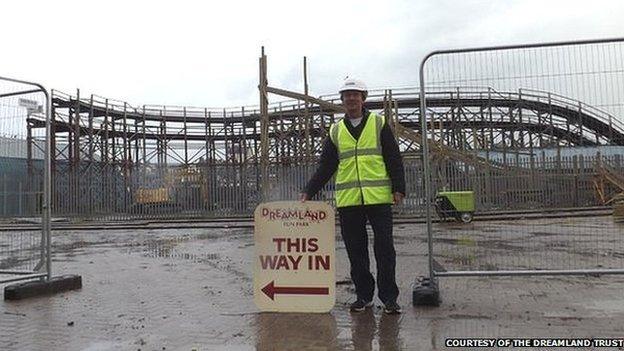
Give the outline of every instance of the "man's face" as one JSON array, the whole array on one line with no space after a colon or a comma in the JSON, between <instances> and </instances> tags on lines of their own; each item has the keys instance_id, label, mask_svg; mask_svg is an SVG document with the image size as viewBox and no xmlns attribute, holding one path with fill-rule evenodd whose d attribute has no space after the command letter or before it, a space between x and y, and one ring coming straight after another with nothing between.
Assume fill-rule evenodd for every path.
<instances>
[{"instance_id":1,"label":"man's face","mask_svg":"<svg viewBox=\"0 0 624 351\"><path fill-rule=\"evenodd\" d=\"M349 111L358 111L362 110L364 101L363 93L359 91L350 90L342 92L341 98L343 102L345 108Z\"/></svg>"}]
</instances>

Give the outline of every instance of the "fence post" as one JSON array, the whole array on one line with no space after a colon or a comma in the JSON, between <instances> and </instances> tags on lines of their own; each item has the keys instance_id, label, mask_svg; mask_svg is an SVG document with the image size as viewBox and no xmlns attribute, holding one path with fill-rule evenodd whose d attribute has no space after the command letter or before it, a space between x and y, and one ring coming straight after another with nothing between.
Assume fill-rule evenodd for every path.
<instances>
[{"instance_id":1,"label":"fence post","mask_svg":"<svg viewBox=\"0 0 624 351\"><path fill-rule=\"evenodd\" d=\"M6 216L8 211L7 210L7 180L6 173L4 174L3 175L3 215Z\"/></svg>"},{"instance_id":2,"label":"fence post","mask_svg":"<svg viewBox=\"0 0 624 351\"><path fill-rule=\"evenodd\" d=\"M22 211L22 195L23 197L22 190L22 183L20 180L18 183L18 193L17 191L18 199L18 215L20 216L24 216L23 212Z\"/></svg>"},{"instance_id":3,"label":"fence post","mask_svg":"<svg viewBox=\"0 0 624 351\"><path fill-rule=\"evenodd\" d=\"M574 154L573 159L573 174L574 186L573 184L574 192L574 202L573 202L575 207L579 205L579 194L578 187L579 173L580 175L579 169L578 156Z\"/></svg>"}]
</instances>

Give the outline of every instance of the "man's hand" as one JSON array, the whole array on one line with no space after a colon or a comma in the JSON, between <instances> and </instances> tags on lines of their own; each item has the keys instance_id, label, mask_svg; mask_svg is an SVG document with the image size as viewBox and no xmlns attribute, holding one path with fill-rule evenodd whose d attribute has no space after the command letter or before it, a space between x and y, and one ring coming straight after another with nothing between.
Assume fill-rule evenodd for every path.
<instances>
[{"instance_id":1,"label":"man's hand","mask_svg":"<svg viewBox=\"0 0 624 351\"><path fill-rule=\"evenodd\" d=\"M307 193L300 193L300 200L302 203L306 202L307 199L308 201L308 197Z\"/></svg>"},{"instance_id":2,"label":"man's hand","mask_svg":"<svg viewBox=\"0 0 624 351\"><path fill-rule=\"evenodd\" d=\"M405 195L399 192L394 192L393 195L393 201L394 205L399 205L401 204L403 199Z\"/></svg>"}]
</instances>

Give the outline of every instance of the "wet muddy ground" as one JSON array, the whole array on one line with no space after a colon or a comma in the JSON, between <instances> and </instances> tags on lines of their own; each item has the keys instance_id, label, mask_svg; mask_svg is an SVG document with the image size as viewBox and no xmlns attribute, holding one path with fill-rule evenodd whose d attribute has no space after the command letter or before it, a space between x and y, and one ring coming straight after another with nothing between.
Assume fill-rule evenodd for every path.
<instances>
[{"instance_id":1,"label":"wet muddy ground","mask_svg":"<svg viewBox=\"0 0 624 351\"><path fill-rule=\"evenodd\" d=\"M411 292L414 278L427 273L425 227L421 224L396 224L395 241L398 258L398 279L401 291L400 302L405 312L398 316L383 315L378 299L373 310L358 314L348 312L348 304L353 298L353 287L349 282L347 257L342 241L337 241L337 304L329 314L289 314L259 313L253 302L252 291L253 228L206 228L123 230L66 230L53 232L54 251L53 268L55 275L66 273L83 275L83 290L14 302L0 301L0 350L307 350L418 350L443 349L446 337L624 337L624 275L440 278L442 305L438 307L412 307ZM468 225L436 224L435 261L445 270L624 268L624 226L614 224L609 216L578 218L475 222Z\"/></svg>"}]
</instances>

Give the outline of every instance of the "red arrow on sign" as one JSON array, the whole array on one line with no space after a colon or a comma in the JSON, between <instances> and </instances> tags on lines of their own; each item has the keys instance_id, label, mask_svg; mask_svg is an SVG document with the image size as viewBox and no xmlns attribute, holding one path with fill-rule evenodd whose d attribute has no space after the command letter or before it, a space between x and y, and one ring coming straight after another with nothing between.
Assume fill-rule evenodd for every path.
<instances>
[{"instance_id":1,"label":"red arrow on sign","mask_svg":"<svg viewBox=\"0 0 624 351\"><path fill-rule=\"evenodd\" d=\"M273 280L263 288L260 290L264 293L272 300L274 300L274 295L277 294L305 295L329 295L329 288L313 287L276 287Z\"/></svg>"}]
</instances>

